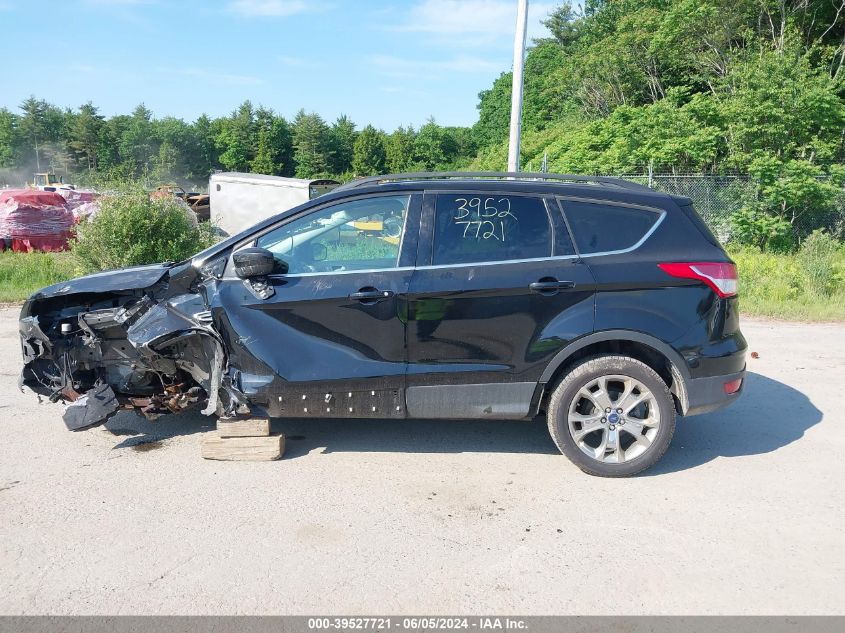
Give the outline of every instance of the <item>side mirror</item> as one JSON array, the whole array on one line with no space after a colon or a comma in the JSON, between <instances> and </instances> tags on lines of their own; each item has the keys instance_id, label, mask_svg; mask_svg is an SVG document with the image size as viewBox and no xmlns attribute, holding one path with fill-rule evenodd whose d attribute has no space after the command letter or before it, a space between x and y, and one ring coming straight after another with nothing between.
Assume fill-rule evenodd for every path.
<instances>
[{"instance_id":1,"label":"side mirror","mask_svg":"<svg viewBox=\"0 0 845 633\"><path fill-rule=\"evenodd\" d=\"M287 271L287 266L282 262L277 261L272 252L263 248L252 247L235 252L232 257L236 275L242 279L247 279L265 276L277 272L283 273Z\"/></svg>"}]
</instances>

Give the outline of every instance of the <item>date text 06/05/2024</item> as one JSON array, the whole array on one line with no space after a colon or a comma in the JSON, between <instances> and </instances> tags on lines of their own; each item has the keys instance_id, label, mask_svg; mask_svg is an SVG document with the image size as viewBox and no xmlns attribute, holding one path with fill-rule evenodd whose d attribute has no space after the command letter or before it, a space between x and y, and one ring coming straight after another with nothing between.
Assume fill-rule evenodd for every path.
<instances>
[{"instance_id":1,"label":"date text 06/05/2024","mask_svg":"<svg viewBox=\"0 0 845 633\"><path fill-rule=\"evenodd\" d=\"M308 618L308 630L373 630L377 631L394 629L401 630L527 630L527 624L524 620L516 618L484 617L467 618L463 617L405 617L401 619L386 617L344 617L322 618Z\"/></svg>"}]
</instances>

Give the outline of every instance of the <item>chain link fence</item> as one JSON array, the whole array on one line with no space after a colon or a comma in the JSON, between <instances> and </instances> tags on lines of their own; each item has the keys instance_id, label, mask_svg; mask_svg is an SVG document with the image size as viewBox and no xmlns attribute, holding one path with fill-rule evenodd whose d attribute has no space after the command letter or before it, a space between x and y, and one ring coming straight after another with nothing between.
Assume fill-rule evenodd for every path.
<instances>
[{"instance_id":1,"label":"chain link fence","mask_svg":"<svg viewBox=\"0 0 845 633\"><path fill-rule=\"evenodd\" d=\"M692 199L697 211L715 234L724 243L731 238L731 218L734 213L754 202L756 195L755 184L746 176L659 175L623 175L621 178L649 186L654 189L675 195L680 195ZM830 209L818 210L801 214L792 225L795 239L800 240L816 229L824 229L840 239L845 239L845 191Z\"/></svg>"}]
</instances>

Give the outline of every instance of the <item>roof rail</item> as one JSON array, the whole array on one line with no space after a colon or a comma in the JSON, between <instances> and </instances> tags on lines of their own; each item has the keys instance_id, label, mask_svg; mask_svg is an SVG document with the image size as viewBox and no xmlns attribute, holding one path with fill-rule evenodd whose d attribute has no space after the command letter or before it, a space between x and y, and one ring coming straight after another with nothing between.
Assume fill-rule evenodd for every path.
<instances>
[{"instance_id":1,"label":"roof rail","mask_svg":"<svg viewBox=\"0 0 845 633\"><path fill-rule=\"evenodd\" d=\"M417 172L390 174L367 177L351 181L334 189L336 191L352 189L389 182L422 180L465 179L503 179L526 180L539 180L598 184L604 186L621 188L642 191L653 191L650 187L619 178L599 176L588 176L535 172L508 172L486 171L476 172L444 171L442 172Z\"/></svg>"}]
</instances>

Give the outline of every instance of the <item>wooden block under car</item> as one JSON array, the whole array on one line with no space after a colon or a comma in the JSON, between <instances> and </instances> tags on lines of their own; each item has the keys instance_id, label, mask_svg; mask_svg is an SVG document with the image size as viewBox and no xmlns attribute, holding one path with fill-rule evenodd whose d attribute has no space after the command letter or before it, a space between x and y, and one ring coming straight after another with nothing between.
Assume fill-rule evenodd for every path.
<instances>
[{"instance_id":1,"label":"wooden block under car","mask_svg":"<svg viewBox=\"0 0 845 633\"><path fill-rule=\"evenodd\" d=\"M202 457L205 459L235 461L270 461L280 459L284 453L285 445L284 435L278 433L273 435L257 437L222 437L216 432L211 432L202 442Z\"/></svg>"},{"instance_id":2,"label":"wooden block under car","mask_svg":"<svg viewBox=\"0 0 845 633\"><path fill-rule=\"evenodd\" d=\"M226 438L231 437L261 437L270 435L270 422L269 418L251 418L249 419L223 420L217 420L217 431L220 437Z\"/></svg>"}]
</instances>

